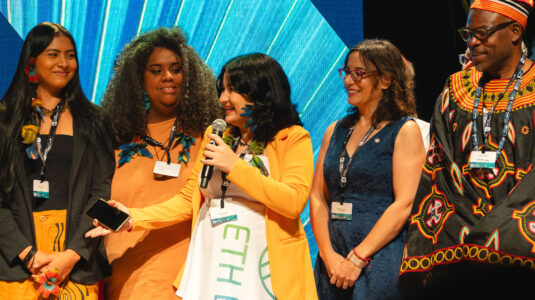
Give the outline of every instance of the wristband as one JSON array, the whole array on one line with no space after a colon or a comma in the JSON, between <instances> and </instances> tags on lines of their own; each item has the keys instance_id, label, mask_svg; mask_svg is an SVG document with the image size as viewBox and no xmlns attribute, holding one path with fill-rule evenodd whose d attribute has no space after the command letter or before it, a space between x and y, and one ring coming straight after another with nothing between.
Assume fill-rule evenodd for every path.
<instances>
[{"instance_id":1,"label":"wristband","mask_svg":"<svg viewBox=\"0 0 535 300\"><path fill-rule=\"evenodd\" d=\"M371 258L364 259L356 253L355 249L352 249L347 256L346 259L353 263L356 266L361 269L363 269L371 262Z\"/></svg>"},{"instance_id":2,"label":"wristband","mask_svg":"<svg viewBox=\"0 0 535 300\"><path fill-rule=\"evenodd\" d=\"M29 262L33 257L34 259L35 253L36 255L37 250L32 246L28 253L27 254L22 261L21 261L23 265L27 268Z\"/></svg>"},{"instance_id":3,"label":"wristband","mask_svg":"<svg viewBox=\"0 0 535 300\"><path fill-rule=\"evenodd\" d=\"M355 249L354 247L352 251L354 253L357 258L364 261L368 263L369 262L371 262L371 258L363 258L359 255L358 254Z\"/></svg>"}]
</instances>

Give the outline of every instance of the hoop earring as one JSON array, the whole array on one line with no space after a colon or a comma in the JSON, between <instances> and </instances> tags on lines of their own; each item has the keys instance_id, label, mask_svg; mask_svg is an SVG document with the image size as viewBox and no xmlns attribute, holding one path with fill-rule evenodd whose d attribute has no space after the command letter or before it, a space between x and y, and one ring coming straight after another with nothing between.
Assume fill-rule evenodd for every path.
<instances>
[{"instance_id":1,"label":"hoop earring","mask_svg":"<svg viewBox=\"0 0 535 300\"><path fill-rule=\"evenodd\" d=\"M25 68L25 72L28 77L29 82L33 84L39 84L39 79L37 75L36 76L35 63L36 59L31 57L28 63Z\"/></svg>"}]
</instances>

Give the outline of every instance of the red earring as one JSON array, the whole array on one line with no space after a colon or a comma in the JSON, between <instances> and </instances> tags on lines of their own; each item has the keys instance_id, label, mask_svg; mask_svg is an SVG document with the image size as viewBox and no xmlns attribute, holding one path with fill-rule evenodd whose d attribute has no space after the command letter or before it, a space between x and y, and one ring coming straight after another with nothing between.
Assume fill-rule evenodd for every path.
<instances>
[{"instance_id":1,"label":"red earring","mask_svg":"<svg viewBox=\"0 0 535 300\"><path fill-rule=\"evenodd\" d=\"M26 66L25 68L25 72L28 77L29 82L33 84L37 84L39 83L39 79L37 75L36 76L35 63L36 59L34 58L30 58L29 62Z\"/></svg>"}]
</instances>

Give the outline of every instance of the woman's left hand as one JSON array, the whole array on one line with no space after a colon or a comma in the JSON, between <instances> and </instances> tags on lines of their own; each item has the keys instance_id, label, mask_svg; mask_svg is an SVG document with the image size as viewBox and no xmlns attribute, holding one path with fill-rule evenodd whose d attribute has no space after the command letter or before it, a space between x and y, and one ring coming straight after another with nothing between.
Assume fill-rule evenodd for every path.
<instances>
[{"instance_id":1,"label":"woman's left hand","mask_svg":"<svg viewBox=\"0 0 535 300\"><path fill-rule=\"evenodd\" d=\"M79 261L80 257L76 252L70 249L64 250L66 251L50 254L51 261L49 263L46 267L47 270L51 270L58 269L57 282L58 284L62 282L67 279L73 268L78 261ZM43 273L46 270L42 270Z\"/></svg>"},{"instance_id":2,"label":"woman's left hand","mask_svg":"<svg viewBox=\"0 0 535 300\"><path fill-rule=\"evenodd\" d=\"M229 173L232 168L236 162L238 158L234 152L229 146L225 144L221 137L215 134L209 134L208 137L215 142L215 145L210 143L206 144L204 149L204 153L205 159L202 160L202 164L209 165L216 167L220 170L225 173Z\"/></svg>"},{"instance_id":3,"label":"woman's left hand","mask_svg":"<svg viewBox=\"0 0 535 300\"><path fill-rule=\"evenodd\" d=\"M362 269L358 267L350 261L346 259L341 263L340 263L331 276L330 281L331 284L335 284L338 288L343 287L341 288L346 289L349 287L353 287L356 281L359 277L361 273Z\"/></svg>"}]
</instances>

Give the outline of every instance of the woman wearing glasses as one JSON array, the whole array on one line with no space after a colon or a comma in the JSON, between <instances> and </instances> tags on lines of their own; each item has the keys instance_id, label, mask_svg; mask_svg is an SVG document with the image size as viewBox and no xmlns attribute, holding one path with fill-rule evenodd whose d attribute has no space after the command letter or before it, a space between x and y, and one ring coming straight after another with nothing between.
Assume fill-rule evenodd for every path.
<instances>
[{"instance_id":1,"label":"woman wearing glasses","mask_svg":"<svg viewBox=\"0 0 535 300\"><path fill-rule=\"evenodd\" d=\"M353 106L350 114L329 126L324 136L315 171L311 193L311 220L321 259L317 260L315 270L317 288L320 299L389 299L402 297L396 285L405 239L405 227L419 180L424 156L424 148L419 128L409 115L415 114L415 102L410 85L410 76L399 50L387 40L366 40L352 48L348 53L340 73L347 91L349 104Z\"/></svg>"},{"instance_id":2,"label":"woman wearing glasses","mask_svg":"<svg viewBox=\"0 0 535 300\"><path fill-rule=\"evenodd\" d=\"M521 47L533 1L499 1L477 0L472 3L466 25L458 31L469 48L474 67L449 75L436 103L432 117L431 148L427 156L415 200L407 236L407 244L400 270L399 284L409 298L434 298L438 293L444 299L456 298L461 289L465 299L491 299L505 292L511 300L525 298L525 288L535 281L533 242L533 217L535 186L533 163L535 96L535 67Z\"/></svg>"}]
</instances>

